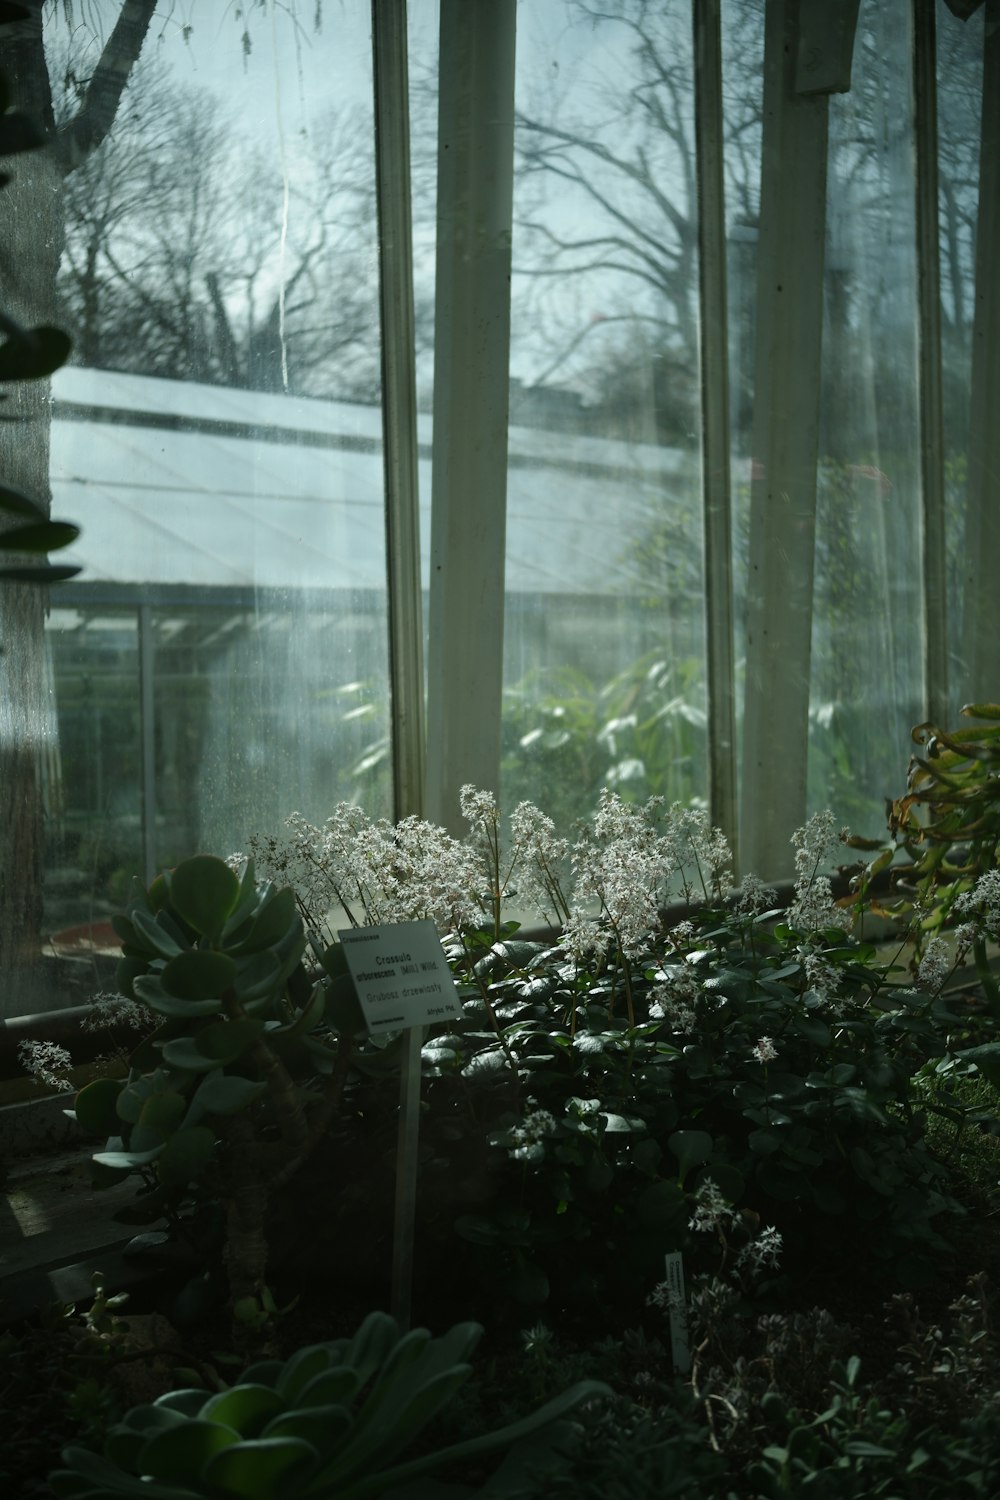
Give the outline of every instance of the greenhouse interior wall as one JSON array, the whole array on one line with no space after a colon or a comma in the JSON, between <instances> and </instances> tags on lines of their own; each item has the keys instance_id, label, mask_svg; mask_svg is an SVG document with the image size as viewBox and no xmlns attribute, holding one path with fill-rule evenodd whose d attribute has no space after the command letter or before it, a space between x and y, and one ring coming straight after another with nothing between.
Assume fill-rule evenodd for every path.
<instances>
[{"instance_id":1,"label":"greenhouse interior wall","mask_svg":"<svg viewBox=\"0 0 1000 1500\"><path fill-rule=\"evenodd\" d=\"M0 581L0 1020L80 1003L131 887L198 850L232 856L297 812L320 824L342 800L389 819L420 813L460 834L459 787L490 788L507 814L527 798L569 835L603 790L703 807L731 840L736 868L778 881L792 874L791 834L817 809L873 839L885 834L885 801L902 793L916 724L955 725L963 704L998 700L1000 313L997 290L1000 135L1000 0L360 0L183 6L43 3L30 23L0 26L0 70L48 136L41 149L12 158L0 255L5 313L72 334L70 363L11 394L0 437L3 482L39 498L81 535L53 558L80 571L47 590ZM111 74L118 82L98 121L87 103Z\"/></svg>"}]
</instances>

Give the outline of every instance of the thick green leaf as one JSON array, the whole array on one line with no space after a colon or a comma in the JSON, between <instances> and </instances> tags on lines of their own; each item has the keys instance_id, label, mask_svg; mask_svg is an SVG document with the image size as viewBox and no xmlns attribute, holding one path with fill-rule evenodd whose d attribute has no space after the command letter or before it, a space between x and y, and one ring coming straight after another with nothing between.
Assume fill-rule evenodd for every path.
<instances>
[{"instance_id":1,"label":"thick green leaf","mask_svg":"<svg viewBox=\"0 0 1000 1500\"><path fill-rule=\"evenodd\" d=\"M79 566L38 564L31 566L14 566L0 567L0 578L9 581L40 585L47 585L65 581L77 575L81 570Z\"/></svg>"},{"instance_id":2,"label":"thick green leaf","mask_svg":"<svg viewBox=\"0 0 1000 1500\"><path fill-rule=\"evenodd\" d=\"M165 1090L150 1097L143 1105L136 1123L138 1127L165 1137L171 1134L177 1129L184 1117L187 1110L187 1100L180 1094L172 1090ZM136 1149L142 1149L142 1144L133 1137L133 1143ZM151 1140L148 1145L152 1146L155 1142Z\"/></svg>"},{"instance_id":3,"label":"thick green leaf","mask_svg":"<svg viewBox=\"0 0 1000 1500\"><path fill-rule=\"evenodd\" d=\"M4 157L36 149L45 144L45 138L43 132L32 118L21 113L11 112L0 115L0 156Z\"/></svg>"},{"instance_id":4,"label":"thick green leaf","mask_svg":"<svg viewBox=\"0 0 1000 1500\"><path fill-rule=\"evenodd\" d=\"M252 1103L267 1092L267 1083L215 1071L206 1076L200 1084L191 1100L185 1124L194 1126L207 1114L226 1115L235 1113Z\"/></svg>"},{"instance_id":5,"label":"thick green leaf","mask_svg":"<svg viewBox=\"0 0 1000 1500\"><path fill-rule=\"evenodd\" d=\"M141 1152L113 1151L98 1153L93 1156L93 1161L99 1165L119 1170L133 1171L156 1160L161 1153L162 1148L158 1147L151 1150Z\"/></svg>"},{"instance_id":6,"label":"thick green leaf","mask_svg":"<svg viewBox=\"0 0 1000 1500\"><path fill-rule=\"evenodd\" d=\"M350 1366L336 1366L324 1370L303 1384L299 1384L293 1405L298 1409L328 1408L332 1406L343 1407L352 1402L360 1387L360 1379L357 1371Z\"/></svg>"},{"instance_id":7,"label":"thick green leaf","mask_svg":"<svg viewBox=\"0 0 1000 1500\"><path fill-rule=\"evenodd\" d=\"M0 534L0 550L33 553L46 553L66 547L78 538L81 529L70 523L46 520L42 522L12 528Z\"/></svg>"},{"instance_id":8,"label":"thick green leaf","mask_svg":"<svg viewBox=\"0 0 1000 1500\"><path fill-rule=\"evenodd\" d=\"M43 522L48 519L43 508L19 491L15 490L4 484L0 483L0 512L8 514L21 516L36 522Z\"/></svg>"},{"instance_id":9,"label":"thick green leaf","mask_svg":"<svg viewBox=\"0 0 1000 1500\"><path fill-rule=\"evenodd\" d=\"M264 1022L256 1019L243 1019L236 1021L221 1020L208 1024L191 1036L182 1036L165 1043L162 1049L164 1060L174 1067L202 1072L238 1061L264 1031Z\"/></svg>"},{"instance_id":10,"label":"thick green leaf","mask_svg":"<svg viewBox=\"0 0 1000 1500\"><path fill-rule=\"evenodd\" d=\"M181 946L176 940L152 914L140 906L136 905L129 908L129 914L137 939L156 955L169 959L181 952Z\"/></svg>"},{"instance_id":11,"label":"thick green leaf","mask_svg":"<svg viewBox=\"0 0 1000 1500\"><path fill-rule=\"evenodd\" d=\"M178 999L165 993L157 975L144 974L135 977L132 984L133 994L153 1011L166 1017L190 1019L195 1017L219 1014L222 1008L221 1000L211 999L198 1001Z\"/></svg>"},{"instance_id":12,"label":"thick green leaf","mask_svg":"<svg viewBox=\"0 0 1000 1500\"><path fill-rule=\"evenodd\" d=\"M67 334L60 329L43 325L29 329L19 328L3 317L1 331L7 336L0 348L0 381L39 379L49 376L67 361L73 344Z\"/></svg>"},{"instance_id":13,"label":"thick green leaf","mask_svg":"<svg viewBox=\"0 0 1000 1500\"><path fill-rule=\"evenodd\" d=\"M317 1405L303 1408L301 1404L295 1410L282 1413L273 1419L264 1429L260 1436L280 1438L289 1437L300 1438L314 1446L322 1456L333 1452L351 1429L353 1421L350 1411L343 1405Z\"/></svg>"},{"instance_id":14,"label":"thick green leaf","mask_svg":"<svg viewBox=\"0 0 1000 1500\"><path fill-rule=\"evenodd\" d=\"M244 1438L257 1437L271 1420L286 1411L286 1402L271 1386L243 1381L239 1384L208 1399L203 1408L202 1415L205 1420L222 1424Z\"/></svg>"},{"instance_id":15,"label":"thick green leaf","mask_svg":"<svg viewBox=\"0 0 1000 1500\"><path fill-rule=\"evenodd\" d=\"M236 995L243 1004L272 997L280 988L282 964L273 950L267 950L250 958L242 960L234 985Z\"/></svg>"},{"instance_id":16,"label":"thick green leaf","mask_svg":"<svg viewBox=\"0 0 1000 1500\"><path fill-rule=\"evenodd\" d=\"M178 914L198 933L212 938L220 934L227 919L235 909L240 895L240 881L234 872L222 859L208 855L197 855L183 862L165 876L171 903Z\"/></svg>"},{"instance_id":17,"label":"thick green leaf","mask_svg":"<svg viewBox=\"0 0 1000 1500\"><path fill-rule=\"evenodd\" d=\"M507 1426L375 1473L368 1474L337 1492L337 1500L371 1500L422 1475L497 1451L505 1451L522 1439L556 1424L573 1409L584 1403L612 1396L611 1388L602 1382L589 1380L580 1382L528 1416ZM321 1494L320 1484L328 1471L324 1469L313 1486L314 1493Z\"/></svg>"},{"instance_id":18,"label":"thick green leaf","mask_svg":"<svg viewBox=\"0 0 1000 1500\"><path fill-rule=\"evenodd\" d=\"M77 1120L83 1130L90 1134L105 1138L118 1132L120 1122L115 1105L124 1085L120 1079L99 1078L86 1085L76 1096L74 1107Z\"/></svg>"},{"instance_id":19,"label":"thick green leaf","mask_svg":"<svg viewBox=\"0 0 1000 1500\"><path fill-rule=\"evenodd\" d=\"M215 1144L215 1132L205 1125L185 1126L170 1138L158 1158L157 1167L161 1180L172 1186L183 1186L196 1177L204 1170L214 1150Z\"/></svg>"},{"instance_id":20,"label":"thick green leaf","mask_svg":"<svg viewBox=\"0 0 1000 1500\"><path fill-rule=\"evenodd\" d=\"M188 1483L197 1478L213 1455L239 1441L239 1433L217 1421L189 1420L158 1433L143 1446L138 1462L139 1472L159 1480L174 1480Z\"/></svg>"},{"instance_id":21,"label":"thick green leaf","mask_svg":"<svg viewBox=\"0 0 1000 1500\"><path fill-rule=\"evenodd\" d=\"M278 944L298 918L295 894L291 888L285 888L274 893L261 907L255 916L247 936L231 951L238 953L264 950Z\"/></svg>"},{"instance_id":22,"label":"thick green leaf","mask_svg":"<svg viewBox=\"0 0 1000 1500\"><path fill-rule=\"evenodd\" d=\"M327 991L322 983L318 983L314 987L307 1003L292 1022L269 1033L269 1040L276 1042L280 1040L287 1042L296 1040L316 1027L323 1019L327 1003Z\"/></svg>"},{"instance_id":23,"label":"thick green leaf","mask_svg":"<svg viewBox=\"0 0 1000 1500\"><path fill-rule=\"evenodd\" d=\"M238 1443L221 1451L210 1460L203 1472L205 1481L213 1488L208 1492L221 1496L245 1497L249 1500L282 1500L295 1493L296 1489L315 1467L319 1456L314 1446L300 1438L262 1438Z\"/></svg>"},{"instance_id":24,"label":"thick green leaf","mask_svg":"<svg viewBox=\"0 0 1000 1500\"><path fill-rule=\"evenodd\" d=\"M636 1203L638 1217L641 1223L668 1231L684 1224L687 1216L686 1197L678 1182L670 1180L660 1180L649 1184L640 1194Z\"/></svg>"},{"instance_id":25,"label":"thick green leaf","mask_svg":"<svg viewBox=\"0 0 1000 1500\"><path fill-rule=\"evenodd\" d=\"M178 954L166 964L160 977L164 990L179 999L197 1001L220 998L234 985L237 971L235 962L226 954L209 950L194 949Z\"/></svg>"},{"instance_id":26,"label":"thick green leaf","mask_svg":"<svg viewBox=\"0 0 1000 1500\"><path fill-rule=\"evenodd\" d=\"M293 1406L301 1393L316 1377L325 1373L331 1368L331 1353L328 1345L319 1344L302 1347L286 1361L277 1383L277 1388L286 1406Z\"/></svg>"},{"instance_id":27,"label":"thick green leaf","mask_svg":"<svg viewBox=\"0 0 1000 1500\"><path fill-rule=\"evenodd\" d=\"M669 1135L667 1144L679 1164L679 1179L683 1182L692 1168L708 1160L713 1150L713 1138L708 1132L697 1130L681 1130Z\"/></svg>"}]
</instances>

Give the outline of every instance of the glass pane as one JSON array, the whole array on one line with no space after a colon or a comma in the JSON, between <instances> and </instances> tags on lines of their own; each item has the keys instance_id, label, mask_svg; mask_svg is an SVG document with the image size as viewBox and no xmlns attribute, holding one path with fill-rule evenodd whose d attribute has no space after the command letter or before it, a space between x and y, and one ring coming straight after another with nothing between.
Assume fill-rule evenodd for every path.
<instances>
[{"instance_id":1,"label":"glass pane","mask_svg":"<svg viewBox=\"0 0 1000 1500\"><path fill-rule=\"evenodd\" d=\"M727 271L731 454L733 585L733 614L735 641L737 724L737 769L742 770L742 727L745 686L746 608L750 526L750 499L753 464L752 442L757 278L761 172L761 84L764 55L764 0L725 0L721 7L725 193L727 228Z\"/></svg>"},{"instance_id":2,"label":"glass pane","mask_svg":"<svg viewBox=\"0 0 1000 1500\"><path fill-rule=\"evenodd\" d=\"M508 808L529 797L565 826L593 808L605 783L631 800L657 793L684 802L704 796L707 786L698 358L697 208L695 187L691 12L688 3L594 6L573 0L548 0L519 9L508 506L503 799Z\"/></svg>"},{"instance_id":3,"label":"glass pane","mask_svg":"<svg viewBox=\"0 0 1000 1500\"><path fill-rule=\"evenodd\" d=\"M202 848L227 855L297 811L321 821L339 797L363 801L375 814L389 811L388 682L369 5L240 7L218 0L154 15L137 62L106 54L121 0L88 0L88 4L45 7L45 52L20 63L22 98L43 111L46 83L60 132L49 162L36 154L11 193L23 204L12 266L34 262L34 279L18 312L30 322L63 322L76 341L71 365L54 375L52 412L36 412L31 463L4 476L44 494L50 437L53 513L79 522L83 534L66 558L82 565L80 578L60 588L48 634L58 745L50 731L21 742L9 769L21 791L21 842L39 848L44 813L46 933L105 918L121 900L124 882ZM107 134L83 135L79 113L108 72L128 76ZM33 968L42 924L33 893L20 897L20 967ZM4 635L30 661L38 626ZM7 1013L51 1004L59 995L9 998ZM52 802L53 764L61 765L60 801ZM42 252L64 240L60 266Z\"/></svg>"},{"instance_id":4,"label":"glass pane","mask_svg":"<svg viewBox=\"0 0 1000 1500\"><path fill-rule=\"evenodd\" d=\"M920 444L917 359L911 7L903 0L864 0L859 21L851 90L830 99L827 232L810 714L809 809L830 808L839 822L876 835L883 825L883 798L897 793L910 746L909 731L921 716L923 690Z\"/></svg>"},{"instance_id":5,"label":"glass pane","mask_svg":"<svg viewBox=\"0 0 1000 1500\"><path fill-rule=\"evenodd\" d=\"M939 176L939 218L945 453L947 575L949 640L956 644L949 665L952 720L973 694L961 648L962 584L966 566L965 531L973 333L975 310L975 257L978 205L983 77L984 9L963 23L941 2L937 9Z\"/></svg>"},{"instance_id":6,"label":"glass pane","mask_svg":"<svg viewBox=\"0 0 1000 1500\"><path fill-rule=\"evenodd\" d=\"M46 821L44 930L56 955L84 955L93 942L112 947L115 939L102 924L110 907L125 900L132 875L143 870L141 744L138 617L136 608L92 605L67 607L61 602L50 611L46 642L57 714L57 734L53 736L44 783L44 810Z\"/></svg>"}]
</instances>

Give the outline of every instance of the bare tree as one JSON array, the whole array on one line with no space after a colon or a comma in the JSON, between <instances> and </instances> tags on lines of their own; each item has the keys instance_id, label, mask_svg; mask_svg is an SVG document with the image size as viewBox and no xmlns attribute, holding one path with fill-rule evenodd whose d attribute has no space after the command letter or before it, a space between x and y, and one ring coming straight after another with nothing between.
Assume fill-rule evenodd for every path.
<instances>
[{"instance_id":1,"label":"bare tree","mask_svg":"<svg viewBox=\"0 0 1000 1500\"><path fill-rule=\"evenodd\" d=\"M0 67L9 79L13 105L33 114L49 138L48 148L17 159L8 193L8 208L0 223L0 265L7 306L19 322L29 325L50 321L63 242L63 186L66 179L105 138L152 21L157 0L124 0L75 111L57 131L44 46L42 0L27 0L28 19L0 27ZM30 1009L36 998L33 985L41 917L42 804L40 770L50 732L45 687L42 597L25 585L12 584L0 591L0 847L0 968L8 1010ZM0 424L0 468L8 482L40 502L48 503L49 437L48 389L44 382L22 386L15 399L18 422Z\"/></svg>"},{"instance_id":2,"label":"bare tree","mask_svg":"<svg viewBox=\"0 0 1000 1500\"><path fill-rule=\"evenodd\" d=\"M656 430L665 438L692 429L698 355L697 201L692 50L689 17L684 7L670 7L654 0L576 0L569 9L574 28L592 37L595 57L585 91L579 79L571 106L541 102L518 113L518 270L531 286L521 295L533 321L547 322L551 356L538 381L583 370L582 357L590 355L590 378L604 359L621 374L614 346L623 321L630 324L644 351L655 349L657 380L663 399ZM732 150L727 156L731 204L740 217L755 218L755 185L749 166L760 127L756 90L747 89L731 122ZM570 306L564 292L569 278L589 286L590 308ZM750 33L759 20L753 5L737 13L735 26ZM741 67L750 74L755 50L748 45ZM563 296L551 300L545 291L557 282Z\"/></svg>"},{"instance_id":3,"label":"bare tree","mask_svg":"<svg viewBox=\"0 0 1000 1500\"><path fill-rule=\"evenodd\" d=\"M103 7L81 0L24 0L25 19L0 25L0 68L9 83L12 107L35 116L47 138L46 148L15 159L0 228L0 265L6 310L20 323L30 326L51 321L65 236L67 188L109 136L129 80L157 14L167 23L188 24L169 0L108 0ZM40 999L36 980L42 912L41 876L43 816L41 767L53 737L46 685L42 591L11 583L0 590L0 972L0 993L7 1013L33 1009ZM48 506L50 398L45 381L22 386L10 403L10 414L20 420L0 423L0 471L10 485ZM57 16L67 17L96 41L95 61L77 81L71 107L57 120L46 48L46 22ZM233 15L242 18L244 51L252 42L243 10L235 6Z\"/></svg>"},{"instance_id":4,"label":"bare tree","mask_svg":"<svg viewBox=\"0 0 1000 1500\"><path fill-rule=\"evenodd\" d=\"M260 146L247 145L215 95L169 82L147 67L135 77L114 130L76 176L66 196L66 250L60 284L64 317L77 338L79 363L272 391L373 399L378 389L378 298L361 256L374 215L374 184L347 118L330 114L310 134L313 147L299 155L287 179Z\"/></svg>"}]
</instances>

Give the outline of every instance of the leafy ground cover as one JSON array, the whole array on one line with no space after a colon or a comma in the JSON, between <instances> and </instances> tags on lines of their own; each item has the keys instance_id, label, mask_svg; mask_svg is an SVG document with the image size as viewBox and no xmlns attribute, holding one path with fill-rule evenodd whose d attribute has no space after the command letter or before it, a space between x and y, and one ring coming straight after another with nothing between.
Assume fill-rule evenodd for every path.
<instances>
[{"instance_id":1,"label":"leafy ground cover","mask_svg":"<svg viewBox=\"0 0 1000 1500\"><path fill-rule=\"evenodd\" d=\"M352 1336L389 1293L401 1037L368 1038L325 914L334 900L360 923L430 917L442 930L461 998L461 1016L431 1029L424 1043L414 1317L438 1335L471 1318L485 1329L473 1369L416 1439L415 1458L520 1420L585 1379L609 1386L573 1416L557 1467L507 1474L483 1494L780 1495L990 1495L997 1491L1000 1351L996 1336L999 1012L981 965L1000 928L994 870L982 871L951 904L965 931L949 944L938 931L920 941L917 962L863 938L870 870L859 868L852 906L834 902L827 873L842 845L828 818L813 819L796 837L796 893L786 909L752 878L732 888L725 845L698 814L656 802L632 808L610 793L572 846L533 808L517 809L505 845L493 799L467 788L467 841L410 820L394 829L342 808L322 831L295 820L290 844L256 848L256 863L191 860L131 903L123 922L122 998L146 1023L128 1075L82 1091L77 1116L117 1139L96 1152L96 1183L136 1179L135 1224L185 1237L200 1266L179 1297L158 1308L173 1332L138 1350L111 1308L11 1336L9 1389L47 1440L41 1455L22 1429L23 1484L41 1480L30 1464L73 1436L136 1457L119 1425L137 1399L111 1373L143 1366L168 1389L216 1389L253 1361ZM690 1368L675 1364L665 1256L683 1257ZM529 942L503 914L512 896L548 911L553 936ZM49 1400L30 1396L42 1337L50 1366ZM488 1481L472 1458L450 1479L470 1494ZM667 896L688 898L683 920L662 918Z\"/></svg>"}]
</instances>

